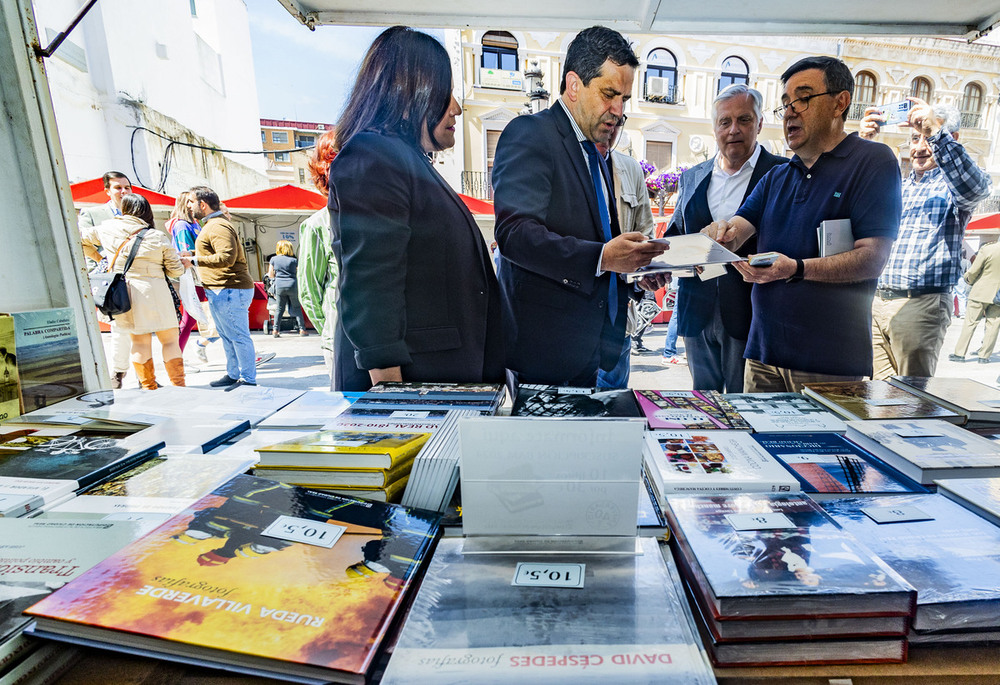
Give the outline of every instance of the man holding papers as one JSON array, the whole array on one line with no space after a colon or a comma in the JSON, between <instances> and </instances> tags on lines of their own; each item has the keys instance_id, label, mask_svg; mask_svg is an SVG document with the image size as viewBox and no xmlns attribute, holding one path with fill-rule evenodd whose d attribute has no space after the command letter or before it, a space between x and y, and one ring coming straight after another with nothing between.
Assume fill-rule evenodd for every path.
<instances>
[{"instance_id":1,"label":"man holding papers","mask_svg":"<svg viewBox=\"0 0 1000 685\"><path fill-rule=\"evenodd\" d=\"M718 155L684 172L679 180L679 197L667 231L667 236L699 232L706 224L731 217L765 174L774 166L788 161L784 158L772 155L756 143L763 124L762 97L759 92L742 84L735 84L719 93L713 102L713 119ZM751 288L737 271L720 266L726 272L715 278L688 277L679 279L677 305L678 334L683 336L695 390L714 390L735 393L744 392L744 353L751 320ZM744 257L755 250L756 240L751 238L741 247L739 254Z\"/></svg>"},{"instance_id":2,"label":"man holding papers","mask_svg":"<svg viewBox=\"0 0 1000 685\"><path fill-rule=\"evenodd\" d=\"M784 89L776 115L783 123L787 145L796 153L790 163L773 169L757 186L732 219L711 223L703 232L727 246L739 249L751 236L758 236L757 250L781 253L771 266L754 267L746 263L735 263L745 280L753 284L752 296L753 315L745 355L746 359L745 392L800 391L804 383L856 379L872 374L871 305L877 278L885 264L898 229L901 211L900 174L892 149L846 133L844 125L853 94L854 79L844 62L827 56L801 59L782 74ZM849 219L855 240L853 250L820 258L816 228L827 219Z\"/></svg>"}]
</instances>

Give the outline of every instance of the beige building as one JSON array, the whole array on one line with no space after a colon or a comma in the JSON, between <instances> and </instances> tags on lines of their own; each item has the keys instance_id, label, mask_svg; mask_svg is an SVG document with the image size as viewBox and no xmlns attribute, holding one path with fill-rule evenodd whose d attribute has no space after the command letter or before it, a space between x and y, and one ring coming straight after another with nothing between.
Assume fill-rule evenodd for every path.
<instances>
[{"instance_id":1,"label":"beige building","mask_svg":"<svg viewBox=\"0 0 1000 685\"><path fill-rule=\"evenodd\" d=\"M855 130L865 106L899 101L911 94L958 107L963 113L962 143L996 179L1000 176L997 105L1000 88L1000 47L929 38L747 37L630 35L640 61L626 113L628 118L619 149L629 149L635 158L650 160L660 171L701 162L716 153L711 120L711 102L721 87L738 82L747 83L764 94L766 110L761 142L773 153L788 155L781 127L770 110L778 105L781 91L780 74L801 57L820 54L839 56L850 66L858 82L847 128ZM574 33L470 30L461 31L461 74L454 79L464 97L464 168L461 191L480 197L489 197L489 177L497 140L506 123L532 106L535 112L556 101L565 54ZM904 170L908 167L906 135L892 125L882 134L882 141L898 150ZM542 79L529 77L532 71Z\"/></svg>"},{"instance_id":2,"label":"beige building","mask_svg":"<svg viewBox=\"0 0 1000 685\"><path fill-rule=\"evenodd\" d=\"M316 190L309 177L308 160L313 148L322 134L335 128L333 124L269 119L260 119L261 141L267 163L266 173L270 186L274 187L289 184L312 190Z\"/></svg>"}]
</instances>

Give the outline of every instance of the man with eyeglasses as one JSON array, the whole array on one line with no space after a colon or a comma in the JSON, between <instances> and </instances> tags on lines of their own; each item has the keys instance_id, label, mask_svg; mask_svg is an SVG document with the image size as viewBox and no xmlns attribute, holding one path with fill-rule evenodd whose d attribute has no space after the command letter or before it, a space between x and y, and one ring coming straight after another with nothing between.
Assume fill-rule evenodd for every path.
<instances>
[{"instance_id":1,"label":"man with eyeglasses","mask_svg":"<svg viewBox=\"0 0 1000 685\"><path fill-rule=\"evenodd\" d=\"M911 172L902 183L903 211L899 236L892 248L888 263L879 279L873 306L874 379L885 379L894 374L927 377L934 375L939 355L951 320L953 305L952 289L962 276L962 241L965 229L978 202L990 194L991 180L959 142L960 114L956 108L930 104L911 96L912 105L907 124L911 130L909 147ZM884 120L879 109L867 108L860 127L860 136L874 140ZM949 358L953 361L964 361L969 342L967 338ZM991 306L991 302L973 304L973 316ZM990 360L985 344L978 358L982 364Z\"/></svg>"},{"instance_id":2,"label":"man with eyeglasses","mask_svg":"<svg viewBox=\"0 0 1000 685\"><path fill-rule=\"evenodd\" d=\"M775 168L762 180L730 221L716 221L705 228L705 233L732 248L739 248L752 236L757 235L759 252L778 252L771 266L734 265L752 285L753 314L746 351L745 392L799 392L806 383L857 380L872 374L871 309L876 280L886 262L899 225L901 211L900 174L892 149L847 133L844 127L855 84L849 68L839 59L823 56L800 59L781 75L784 91L775 117L782 119L786 142L796 154L789 163ZM849 219L854 241L852 250L820 258L817 229L824 220Z\"/></svg>"}]
</instances>

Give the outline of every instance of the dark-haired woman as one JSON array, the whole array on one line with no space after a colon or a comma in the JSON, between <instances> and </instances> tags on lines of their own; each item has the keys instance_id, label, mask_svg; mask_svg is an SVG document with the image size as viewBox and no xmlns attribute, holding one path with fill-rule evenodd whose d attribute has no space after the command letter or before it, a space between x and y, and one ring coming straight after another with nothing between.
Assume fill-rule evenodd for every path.
<instances>
[{"instance_id":1,"label":"dark-haired woman","mask_svg":"<svg viewBox=\"0 0 1000 685\"><path fill-rule=\"evenodd\" d=\"M451 65L444 47L430 36L396 25L378 36L366 54L346 108L336 128L337 156L329 167L329 203L334 250L340 264L335 386L339 390L363 391L379 380L479 382L503 382L499 290L486 243L466 206L435 169L430 155L454 146L456 117L463 111L452 95Z\"/></svg>"},{"instance_id":2,"label":"dark-haired woman","mask_svg":"<svg viewBox=\"0 0 1000 685\"><path fill-rule=\"evenodd\" d=\"M162 231L153 228L153 215L148 201L140 195L126 194L122 198L121 216L105 222L95 229L101 245L112 255L110 270L117 272L123 271L134 243L143 229L149 229L142 235L136 257L125 276L131 301L131 308L128 312L115 316L116 325L131 336L131 359L142 387L148 389L157 389L152 356L152 336L154 332L161 343L164 362L171 384L185 386L184 366L178 341L178 320L166 278L178 278L183 272L182 264L170 238ZM99 256L93 237L85 234L83 238L84 253L90 257Z\"/></svg>"}]
</instances>

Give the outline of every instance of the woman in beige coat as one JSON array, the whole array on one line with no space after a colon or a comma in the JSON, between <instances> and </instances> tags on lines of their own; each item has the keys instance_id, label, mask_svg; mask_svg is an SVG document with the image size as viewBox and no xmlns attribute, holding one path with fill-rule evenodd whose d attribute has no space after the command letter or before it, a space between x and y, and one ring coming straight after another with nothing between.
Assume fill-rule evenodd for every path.
<instances>
[{"instance_id":1,"label":"woman in beige coat","mask_svg":"<svg viewBox=\"0 0 1000 685\"><path fill-rule=\"evenodd\" d=\"M170 238L163 232L154 228L152 211L147 200L138 194L125 194L122 199L121 216L107 221L82 235L84 251L88 257L100 259L97 248L100 244L110 254L118 253L110 267L116 272L123 271L137 234L144 228L151 228L143 236L135 259L126 275L132 309L115 317L116 326L131 336L131 358L142 388L157 389L152 356L152 334L156 334L160 342L165 366L172 385L185 386L184 368L178 340L179 333L177 316L166 278L178 278L184 270Z\"/></svg>"}]
</instances>

